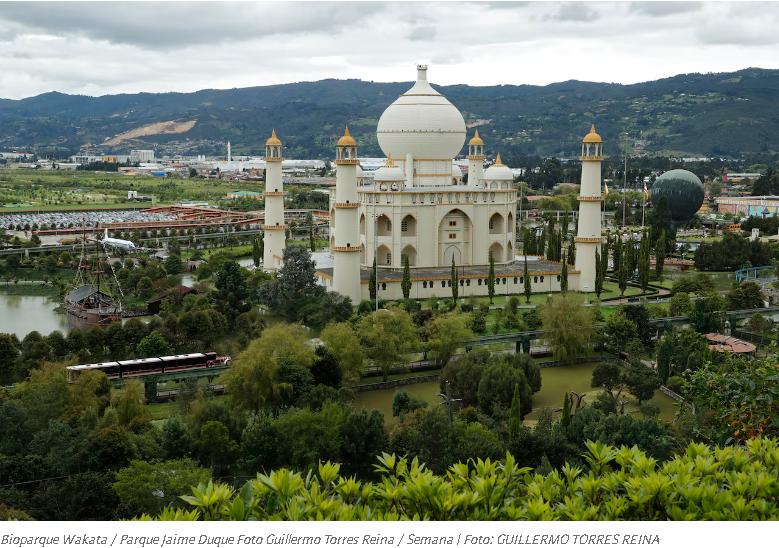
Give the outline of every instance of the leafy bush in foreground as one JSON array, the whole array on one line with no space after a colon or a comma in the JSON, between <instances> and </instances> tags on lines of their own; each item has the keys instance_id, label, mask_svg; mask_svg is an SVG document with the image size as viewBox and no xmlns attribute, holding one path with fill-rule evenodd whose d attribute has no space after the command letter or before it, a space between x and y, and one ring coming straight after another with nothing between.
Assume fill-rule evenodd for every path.
<instances>
[{"instance_id":1,"label":"leafy bush in foreground","mask_svg":"<svg viewBox=\"0 0 779 548\"><path fill-rule=\"evenodd\" d=\"M779 511L779 447L776 439L758 438L740 447L713 448L702 444L690 444L684 453L661 465L636 448L614 448L598 442L588 442L585 457L589 470L568 465L547 475L533 474L530 468L519 468L509 453L504 464L487 460L453 465L445 476L436 476L419 462L384 454L378 458L381 480L373 484L339 476L339 464L319 464L318 475L310 473L305 477L284 468L258 477L237 491L226 484L202 484L193 489L193 496L181 497L192 506L192 510L166 510L154 519L145 514L140 520L396 520L400 519L451 520L769 520Z\"/></svg>"}]
</instances>

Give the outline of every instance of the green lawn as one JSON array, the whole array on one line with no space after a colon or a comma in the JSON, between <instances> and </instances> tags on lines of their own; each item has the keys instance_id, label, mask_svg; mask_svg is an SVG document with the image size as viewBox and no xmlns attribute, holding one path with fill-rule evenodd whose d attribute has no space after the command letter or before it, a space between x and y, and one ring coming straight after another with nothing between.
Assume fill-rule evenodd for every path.
<instances>
[{"instance_id":1,"label":"green lawn","mask_svg":"<svg viewBox=\"0 0 779 548\"><path fill-rule=\"evenodd\" d=\"M172 414L175 408L175 402L167 402L161 403L148 404L147 408L151 414L153 420L158 420L165 419L169 418Z\"/></svg>"}]
</instances>

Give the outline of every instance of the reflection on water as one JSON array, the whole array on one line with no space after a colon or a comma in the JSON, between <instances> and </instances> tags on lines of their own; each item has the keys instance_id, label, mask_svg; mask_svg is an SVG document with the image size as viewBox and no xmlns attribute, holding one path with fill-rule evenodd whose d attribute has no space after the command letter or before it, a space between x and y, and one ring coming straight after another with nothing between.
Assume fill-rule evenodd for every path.
<instances>
[{"instance_id":1,"label":"reflection on water","mask_svg":"<svg viewBox=\"0 0 779 548\"><path fill-rule=\"evenodd\" d=\"M0 333L16 334L21 340L30 332L36 330L42 335L47 335L53 331L59 330L65 335L69 330L65 314L56 314L53 309L61 304L60 299L40 296L25 296L9 295L0 291Z\"/></svg>"},{"instance_id":2,"label":"reflection on water","mask_svg":"<svg viewBox=\"0 0 779 548\"><path fill-rule=\"evenodd\" d=\"M730 289L733 281L735 281L735 272L714 272L716 273L703 272L709 275L713 280L715 291L725 291ZM692 270L678 271L673 271L666 267L664 271L664 276L672 281L680 278L695 276L698 272Z\"/></svg>"},{"instance_id":3,"label":"reflection on water","mask_svg":"<svg viewBox=\"0 0 779 548\"><path fill-rule=\"evenodd\" d=\"M596 364L590 363L564 367L542 368L542 389L532 397L534 410L549 406L554 409L562 407L564 394L571 391L587 395L584 401L592 403L600 390L590 387L592 372ZM355 409L376 409L384 413L386 427L391 427L397 423L397 418L392 416L392 400L396 391L404 389L411 395L424 397L429 403L428 410L443 400L434 394L439 392L439 381L429 381L395 388L361 392L357 393L354 405ZM666 421L672 421L677 409L673 400L658 390L652 400L660 409L660 418ZM525 420L537 420L537 410L525 416ZM631 413L635 418L641 418L641 413Z\"/></svg>"}]
</instances>

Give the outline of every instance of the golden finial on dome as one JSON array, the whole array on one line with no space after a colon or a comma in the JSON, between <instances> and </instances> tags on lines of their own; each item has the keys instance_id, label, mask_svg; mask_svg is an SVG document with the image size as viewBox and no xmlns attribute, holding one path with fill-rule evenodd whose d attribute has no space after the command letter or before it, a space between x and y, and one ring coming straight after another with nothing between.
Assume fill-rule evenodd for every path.
<instances>
[{"instance_id":1,"label":"golden finial on dome","mask_svg":"<svg viewBox=\"0 0 779 548\"><path fill-rule=\"evenodd\" d=\"M385 167L394 167L394 163L393 162L391 152L388 156L387 163L386 161Z\"/></svg>"},{"instance_id":2,"label":"golden finial on dome","mask_svg":"<svg viewBox=\"0 0 779 548\"><path fill-rule=\"evenodd\" d=\"M337 144L339 146L356 146L356 142L353 137L351 137L348 126L346 126L344 135L339 140Z\"/></svg>"},{"instance_id":3,"label":"golden finial on dome","mask_svg":"<svg viewBox=\"0 0 779 548\"><path fill-rule=\"evenodd\" d=\"M501 166L503 165L501 161L500 153L498 153L496 160L494 165L497 166Z\"/></svg>"},{"instance_id":4,"label":"golden finial on dome","mask_svg":"<svg viewBox=\"0 0 779 548\"><path fill-rule=\"evenodd\" d=\"M484 143L482 139L480 137L478 133L478 129L476 129L475 134L475 136L470 140L469 145L483 145Z\"/></svg>"},{"instance_id":5,"label":"golden finial on dome","mask_svg":"<svg viewBox=\"0 0 779 548\"><path fill-rule=\"evenodd\" d=\"M602 139L595 131L594 123L591 127L590 134L587 134L583 140L584 143L602 143Z\"/></svg>"},{"instance_id":6,"label":"golden finial on dome","mask_svg":"<svg viewBox=\"0 0 779 548\"><path fill-rule=\"evenodd\" d=\"M266 145L282 145L281 141L277 138L275 131L275 127L272 131L272 136L266 141Z\"/></svg>"}]
</instances>

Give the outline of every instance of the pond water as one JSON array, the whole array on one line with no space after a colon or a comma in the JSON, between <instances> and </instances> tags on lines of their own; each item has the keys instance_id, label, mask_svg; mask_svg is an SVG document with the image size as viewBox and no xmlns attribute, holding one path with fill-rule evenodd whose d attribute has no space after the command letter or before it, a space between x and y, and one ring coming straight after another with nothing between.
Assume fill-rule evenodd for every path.
<instances>
[{"instance_id":1,"label":"pond water","mask_svg":"<svg viewBox=\"0 0 779 548\"><path fill-rule=\"evenodd\" d=\"M704 272L711 277L714 283L715 291L722 291L729 290L733 281L735 281L735 272ZM674 280L685 277L690 277L695 275L699 272L692 270L674 271L669 267L665 267L664 276L670 280Z\"/></svg>"},{"instance_id":2,"label":"pond water","mask_svg":"<svg viewBox=\"0 0 779 548\"><path fill-rule=\"evenodd\" d=\"M525 420L536 420L538 411L544 407L561 408L565 392L587 393L584 402L592 402L599 391L590 387L590 382L595 363L542 369L542 389L533 396L534 411L526 416ZM355 409L377 409L384 414L386 426L391 427L397 423L397 417L392 417L392 400L396 391L405 390L411 395L424 397L430 404L428 408L438 404L443 400L434 394L440 392L438 381L429 381L393 388L370 391L358 392L354 404ZM660 418L666 421L672 421L677 409L675 401L658 390L652 400L660 409ZM626 407L629 411L637 408L629 403ZM637 411L631 414L639 419L642 415ZM626 395L626 399L635 403L631 396Z\"/></svg>"},{"instance_id":3,"label":"pond water","mask_svg":"<svg viewBox=\"0 0 779 548\"><path fill-rule=\"evenodd\" d=\"M16 334L21 340L32 331L36 330L43 335L47 335L53 331L59 330L66 334L69 330L65 314L57 314L53 310L62 303L58 298L39 296L27 296L9 295L0 291L0 333Z\"/></svg>"}]
</instances>

